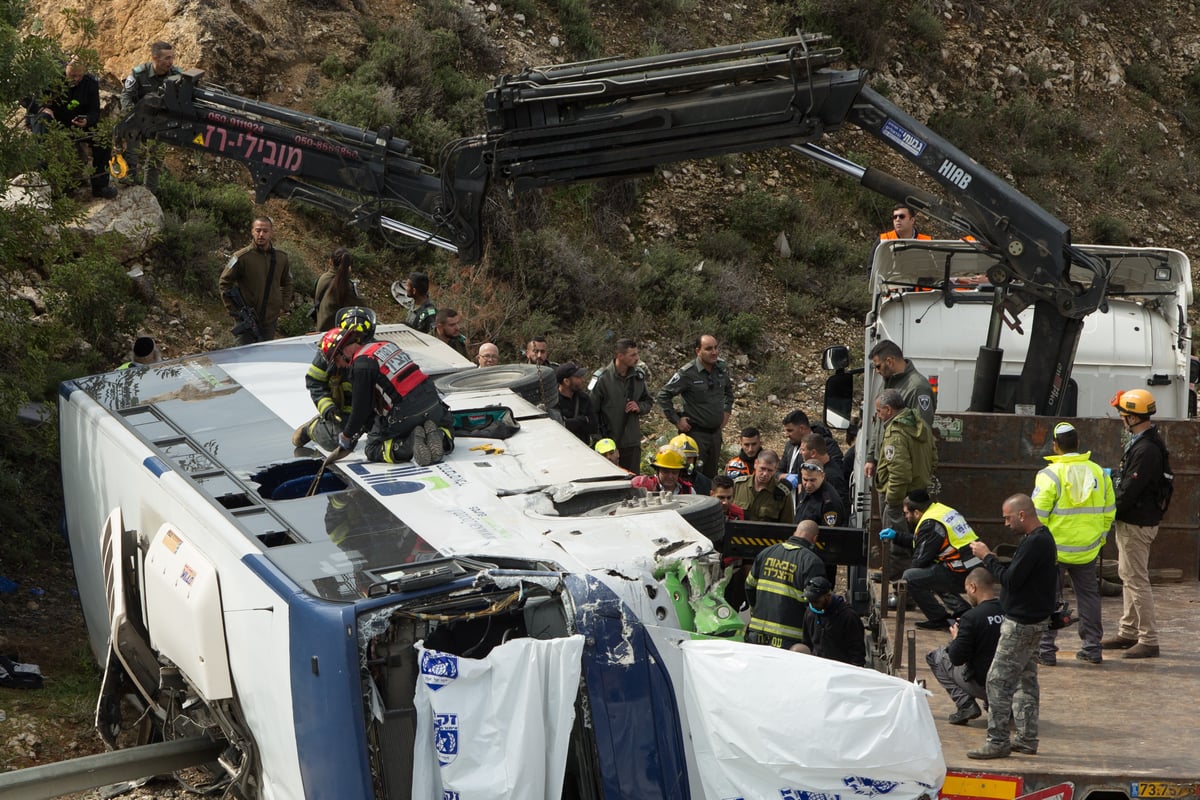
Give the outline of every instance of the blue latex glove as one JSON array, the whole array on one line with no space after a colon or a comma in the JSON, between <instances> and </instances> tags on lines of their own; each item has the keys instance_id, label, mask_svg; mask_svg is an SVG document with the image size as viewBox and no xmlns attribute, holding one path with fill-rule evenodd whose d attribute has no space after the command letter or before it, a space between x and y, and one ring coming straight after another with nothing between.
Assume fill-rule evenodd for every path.
<instances>
[{"instance_id":1,"label":"blue latex glove","mask_svg":"<svg viewBox=\"0 0 1200 800\"><path fill-rule=\"evenodd\" d=\"M357 440L348 438L344 433L339 433L338 438L338 443L339 447L349 452L353 452L357 444Z\"/></svg>"},{"instance_id":2,"label":"blue latex glove","mask_svg":"<svg viewBox=\"0 0 1200 800\"><path fill-rule=\"evenodd\" d=\"M890 528L885 528L880 531L879 535L881 540L892 540L896 538L897 533L894 529Z\"/></svg>"},{"instance_id":3,"label":"blue latex glove","mask_svg":"<svg viewBox=\"0 0 1200 800\"><path fill-rule=\"evenodd\" d=\"M794 490L798 489L798 474L787 474L782 477L782 482L787 483Z\"/></svg>"}]
</instances>

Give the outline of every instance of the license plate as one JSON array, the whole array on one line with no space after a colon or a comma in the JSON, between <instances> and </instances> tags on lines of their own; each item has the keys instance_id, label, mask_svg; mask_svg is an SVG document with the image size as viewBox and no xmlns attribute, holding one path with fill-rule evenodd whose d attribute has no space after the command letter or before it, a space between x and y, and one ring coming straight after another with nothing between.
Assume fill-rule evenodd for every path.
<instances>
[{"instance_id":1,"label":"license plate","mask_svg":"<svg viewBox=\"0 0 1200 800\"><path fill-rule=\"evenodd\" d=\"M1193 783L1179 783L1159 781L1141 781L1131 783L1130 797L1141 798L1182 798L1195 797L1200 791L1200 785Z\"/></svg>"}]
</instances>

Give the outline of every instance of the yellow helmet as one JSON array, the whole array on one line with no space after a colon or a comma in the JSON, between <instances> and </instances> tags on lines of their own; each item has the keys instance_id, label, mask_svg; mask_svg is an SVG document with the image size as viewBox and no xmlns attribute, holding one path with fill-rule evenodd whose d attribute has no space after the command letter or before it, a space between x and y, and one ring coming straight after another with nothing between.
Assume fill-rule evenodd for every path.
<instances>
[{"instance_id":1,"label":"yellow helmet","mask_svg":"<svg viewBox=\"0 0 1200 800\"><path fill-rule=\"evenodd\" d=\"M683 454L677 449L669 444L658 449L656 456L652 463L657 468L681 470L685 467Z\"/></svg>"},{"instance_id":2,"label":"yellow helmet","mask_svg":"<svg viewBox=\"0 0 1200 800\"><path fill-rule=\"evenodd\" d=\"M686 434L681 433L670 440L669 445L681 452L685 459L699 456L698 444L694 439Z\"/></svg>"},{"instance_id":3,"label":"yellow helmet","mask_svg":"<svg viewBox=\"0 0 1200 800\"><path fill-rule=\"evenodd\" d=\"M1154 397L1149 391L1142 389L1134 389L1120 392L1114 397L1111 403L1120 413L1124 413L1142 416L1150 416L1156 413L1156 405Z\"/></svg>"},{"instance_id":4,"label":"yellow helmet","mask_svg":"<svg viewBox=\"0 0 1200 800\"><path fill-rule=\"evenodd\" d=\"M615 451L617 447L614 440L610 438L604 438L597 441L594 446L596 452L602 455Z\"/></svg>"}]
</instances>

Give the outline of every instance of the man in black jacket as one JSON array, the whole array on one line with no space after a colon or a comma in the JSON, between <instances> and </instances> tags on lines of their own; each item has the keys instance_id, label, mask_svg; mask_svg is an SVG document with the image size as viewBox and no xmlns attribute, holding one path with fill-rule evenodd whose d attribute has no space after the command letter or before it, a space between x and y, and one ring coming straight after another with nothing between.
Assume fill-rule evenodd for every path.
<instances>
[{"instance_id":1,"label":"man in black jacket","mask_svg":"<svg viewBox=\"0 0 1200 800\"><path fill-rule=\"evenodd\" d=\"M556 367L556 378L558 382L558 398L556 407L561 415L564 426L584 443L589 443L590 437L597 432L597 418L590 398L584 388L583 377L587 374L586 370L580 367L575 362L568 362Z\"/></svg>"},{"instance_id":2,"label":"man in black jacket","mask_svg":"<svg viewBox=\"0 0 1200 800\"><path fill-rule=\"evenodd\" d=\"M94 134L100 118L101 109L98 79L87 72L82 63L73 58L64 67L65 82L61 91L29 101L27 105L29 129L36 134L46 134L49 125L56 123L72 133L80 160L86 165L90 147L92 167L90 179L92 197L111 199L117 197L117 189L109 185L108 162L111 156L111 150L107 142Z\"/></svg>"},{"instance_id":3,"label":"man in black jacket","mask_svg":"<svg viewBox=\"0 0 1200 800\"><path fill-rule=\"evenodd\" d=\"M934 676L947 691L957 707L949 716L949 723L962 726L981 715L977 700L986 700L986 679L995 654L1004 617L1003 609L997 596L994 578L986 568L977 567L968 574L965 581L965 591L971 608L950 627L951 642L926 654L926 660Z\"/></svg>"},{"instance_id":4,"label":"man in black jacket","mask_svg":"<svg viewBox=\"0 0 1200 800\"><path fill-rule=\"evenodd\" d=\"M990 759L1008 757L1012 751L1032 755L1038 750L1039 693L1036 653L1055 606L1058 568L1056 544L1048 528L1041 524L1029 495L1018 494L1009 497L1002 506L1004 524L1022 538L1010 563L1002 564L982 541L971 542L971 551L1002 584L1004 619L997 648L986 682L989 709L987 739L983 747L967 752L969 759ZM1010 743L1010 728L1015 722L1016 736Z\"/></svg>"},{"instance_id":5,"label":"man in black jacket","mask_svg":"<svg viewBox=\"0 0 1200 800\"><path fill-rule=\"evenodd\" d=\"M803 623L806 643L814 655L860 667L865 665L866 650L863 624L857 613L843 598L832 594L832 584L825 576L811 578L805 586L805 596L809 604Z\"/></svg>"},{"instance_id":6,"label":"man in black jacket","mask_svg":"<svg viewBox=\"0 0 1200 800\"><path fill-rule=\"evenodd\" d=\"M1116 512L1115 532L1119 553L1118 572L1122 582L1123 612L1116 635L1101 642L1102 649L1125 649L1124 658L1152 658L1160 655L1153 597L1148 568L1151 547L1170 498L1171 475L1167 450L1150 418L1156 411L1155 400L1148 390L1136 389L1119 393L1112 403L1117 408L1125 428L1132 437L1126 447L1115 484Z\"/></svg>"},{"instance_id":7,"label":"man in black jacket","mask_svg":"<svg viewBox=\"0 0 1200 800\"><path fill-rule=\"evenodd\" d=\"M823 526L830 527L842 526L846 524L845 504L829 483L821 464L813 462L804 462L800 468L800 493L796 502L795 523L807 519L812 520Z\"/></svg>"}]
</instances>

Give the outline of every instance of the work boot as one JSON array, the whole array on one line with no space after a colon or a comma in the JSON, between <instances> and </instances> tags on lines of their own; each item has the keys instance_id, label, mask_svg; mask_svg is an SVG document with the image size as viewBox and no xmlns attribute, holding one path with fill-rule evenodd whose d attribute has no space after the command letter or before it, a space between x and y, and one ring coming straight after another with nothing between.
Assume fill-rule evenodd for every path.
<instances>
[{"instance_id":1,"label":"work boot","mask_svg":"<svg viewBox=\"0 0 1200 800\"><path fill-rule=\"evenodd\" d=\"M410 435L412 444L413 461L420 466L427 466L433 463L433 457L430 446L427 440L425 427L423 425L415 428Z\"/></svg>"},{"instance_id":2,"label":"work boot","mask_svg":"<svg viewBox=\"0 0 1200 800\"><path fill-rule=\"evenodd\" d=\"M1102 654L1099 652L1090 652L1081 649L1075 653L1076 660L1092 664L1100 664L1103 660Z\"/></svg>"},{"instance_id":3,"label":"work boot","mask_svg":"<svg viewBox=\"0 0 1200 800\"><path fill-rule=\"evenodd\" d=\"M916 627L923 630L940 631L948 631L951 626L949 619L944 618L937 620L923 620L915 623Z\"/></svg>"},{"instance_id":4,"label":"work boot","mask_svg":"<svg viewBox=\"0 0 1200 800\"><path fill-rule=\"evenodd\" d=\"M1138 643L1133 646L1128 648L1122 658L1131 659L1138 659L1159 657L1160 653L1160 648L1156 645L1149 645Z\"/></svg>"},{"instance_id":5,"label":"work boot","mask_svg":"<svg viewBox=\"0 0 1200 800\"><path fill-rule=\"evenodd\" d=\"M291 438L291 442L295 448L300 448L306 446L311 440L310 428L319 418L313 417L294 430Z\"/></svg>"},{"instance_id":6,"label":"work boot","mask_svg":"<svg viewBox=\"0 0 1200 800\"><path fill-rule=\"evenodd\" d=\"M949 723L955 725L966 725L972 720L981 716L981 710L976 702L972 700L969 706L959 708L948 717Z\"/></svg>"},{"instance_id":7,"label":"work boot","mask_svg":"<svg viewBox=\"0 0 1200 800\"><path fill-rule=\"evenodd\" d=\"M995 743L989 740L981 748L968 751L967 756L972 759L992 759L1008 757L1011 752L1011 746L1007 743Z\"/></svg>"},{"instance_id":8,"label":"work boot","mask_svg":"<svg viewBox=\"0 0 1200 800\"><path fill-rule=\"evenodd\" d=\"M1121 649L1123 650L1131 648L1138 644L1137 639L1130 639L1115 635L1115 636L1102 640L1100 644L1101 648L1106 650L1113 649Z\"/></svg>"},{"instance_id":9,"label":"work boot","mask_svg":"<svg viewBox=\"0 0 1200 800\"><path fill-rule=\"evenodd\" d=\"M1034 656L1036 661L1039 665L1050 667L1056 666L1056 653L1042 654L1040 653Z\"/></svg>"},{"instance_id":10,"label":"work boot","mask_svg":"<svg viewBox=\"0 0 1200 800\"><path fill-rule=\"evenodd\" d=\"M1011 751L1027 755L1036 755L1038 749L1036 744L1031 745L1018 741L1014 741L1011 745Z\"/></svg>"},{"instance_id":11,"label":"work boot","mask_svg":"<svg viewBox=\"0 0 1200 800\"><path fill-rule=\"evenodd\" d=\"M444 445L442 432L438 425L431 420L426 420L423 424L425 438L430 454L430 464L441 462L444 454Z\"/></svg>"}]
</instances>

